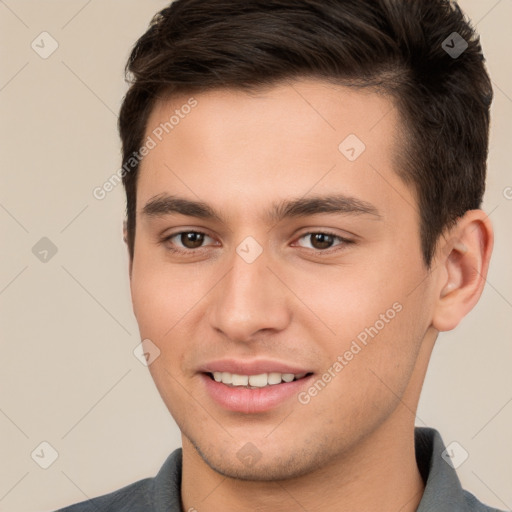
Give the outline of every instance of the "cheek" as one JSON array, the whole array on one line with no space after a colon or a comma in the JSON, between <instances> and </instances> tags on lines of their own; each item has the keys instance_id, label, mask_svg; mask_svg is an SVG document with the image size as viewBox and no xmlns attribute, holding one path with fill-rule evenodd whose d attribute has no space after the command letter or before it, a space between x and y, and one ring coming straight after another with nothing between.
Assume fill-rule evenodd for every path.
<instances>
[{"instance_id":1,"label":"cheek","mask_svg":"<svg viewBox=\"0 0 512 512\"><path fill-rule=\"evenodd\" d=\"M409 294L419 280L417 273L395 277L374 267L361 271L358 267L358 272L348 268L326 268L313 276L295 280L294 285L298 296L306 298L305 302L311 311L301 308L305 312L301 315L303 326L309 330L311 339L322 348L325 357L323 364L326 371L336 363L341 363L331 371L343 377L336 379L335 387L341 391L351 389L349 394L355 400L369 400L376 403L391 393L384 383L397 392L403 391L413 370L420 345L428 324L428 315L420 292Z\"/></svg>"},{"instance_id":2,"label":"cheek","mask_svg":"<svg viewBox=\"0 0 512 512\"><path fill-rule=\"evenodd\" d=\"M298 311L302 311L300 316L303 321L308 321L310 329L316 328L318 334L327 340L331 339L334 347L337 340L341 341L354 338L360 333L378 323L377 327L380 332L394 320L404 296L403 285L385 277L386 273L382 272L373 265L366 268L354 265L340 266L320 266L313 271L289 272L286 277L290 287L307 308L298 305Z\"/></svg>"},{"instance_id":3,"label":"cheek","mask_svg":"<svg viewBox=\"0 0 512 512\"><path fill-rule=\"evenodd\" d=\"M193 277L192 266L188 272L164 263L160 260L146 256L143 250L135 256L132 272L131 285L131 293L134 312L142 334L146 333L148 337L152 336L161 337L182 317L192 308L201 292L200 282Z\"/></svg>"},{"instance_id":4,"label":"cheek","mask_svg":"<svg viewBox=\"0 0 512 512\"><path fill-rule=\"evenodd\" d=\"M134 312L142 335L143 331L152 330L151 326L157 319L162 317L159 313L162 306L159 287L155 287L155 281L150 273L146 272L142 272L134 265L132 276L131 287L131 292Z\"/></svg>"}]
</instances>

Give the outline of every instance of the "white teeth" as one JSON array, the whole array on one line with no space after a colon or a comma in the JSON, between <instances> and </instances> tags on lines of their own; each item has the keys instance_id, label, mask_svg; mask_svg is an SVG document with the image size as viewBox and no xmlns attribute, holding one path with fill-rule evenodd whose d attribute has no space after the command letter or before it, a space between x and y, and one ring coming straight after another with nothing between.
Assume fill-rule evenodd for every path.
<instances>
[{"instance_id":1,"label":"white teeth","mask_svg":"<svg viewBox=\"0 0 512 512\"><path fill-rule=\"evenodd\" d=\"M232 382L233 386L247 386L249 381L249 376L245 375L232 374Z\"/></svg>"},{"instance_id":2,"label":"white teeth","mask_svg":"<svg viewBox=\"0 0 512 512\"><path fill-rule=\"evenodd\" d=\"M270 385L275 385L284 382L286 383L303 378L307 373L296 374L286 373L282 374L277 372L264 373L256 375L246 375L234 374L227 372L213 372L213 377L216 382L221 382L224 384L232 386L240 386L257 388L261 388Z\"/></svg>"},{"instance_id":3,"label":"white teeth","mask_svg":"<svg viewBox=\"0 0 512 512\"><path fill-rule=\"evenodd\" d=\"M232 382L232 374L227 372L221 372L221 381L226 384L231 384Z\"/></svg>"},{"instance_id":4,"label":"white teeth","mask_svg":"<svg viewBox=\"0 0 512 512\"><path fill-rule=\"evenodd\" d=\"M272 372L268 374L268 384L271 385L277 384L281 383L281 374L276 372Z\"/></svg>"},{"instance_id":5,"label":"white teeth","mask_svg":"<svg viewBox=\"0 0 512 512\"><path fill-rule=\"evenodd\" d=\"M263 387L267 385L268 383L267 378L267 374L263 373L265 374L253 375L249 376L249 385L256 387Z\"/></svg>"}]
</instances>

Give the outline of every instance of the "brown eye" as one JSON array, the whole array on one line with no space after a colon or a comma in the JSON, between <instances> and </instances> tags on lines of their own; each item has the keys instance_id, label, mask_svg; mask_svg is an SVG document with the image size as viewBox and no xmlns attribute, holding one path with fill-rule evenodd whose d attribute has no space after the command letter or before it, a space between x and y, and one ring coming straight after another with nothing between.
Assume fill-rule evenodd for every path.
<instances>
[{"instance_id":1,"label":"brown eye","mask_svg":"<svg viewBox=\"0 0 512 512\"><path fill-rule=\"evenodd\" d=\"M322 233L317 233L313 234L310 234L311 245L316 249L325 249L330 248L333 242L335 237L331 235Z\"/></svg>"},{"instance_id":2,"label":"brown eye","mask_svg":"<svg viewBox=\"0 0 512 512\"><path fill-rule=\"evenodd\" d=\"M204 241L205 234L197 232L184 232L180 234L180 241L183 246L188 249L193 249L201 247Z\"/></svg>"},{"instance_id":3,"label":"brown eye","mask_svg":"<svg viewBox=\"0 0 512 512\"><path fill-rule=\"evenodd\" d=\"M307 233L301 236L299 240L309 240L309 244L305 245L300 244L301 246L322 251L331 248L337 238L342 243L337 245L341 245L346 241L342 238L333 234L322 232L316 232L314 233Z\"/></svg>"},{"instance_id":4,"label":"brown eye","mask_svg":"<svg viewBox=\"0 0 512 512\"><path fill-rule=\"evenodd\" d=\"M182 231L162 238L161 243L165 245L167 249L174 252L184 254L188 253L193 254L200 249L207 248L203 244L205 243L205 239L210 239L210 241L215 242L212 238L203 232L193 231Z\"/></svg>"}]
</instances>

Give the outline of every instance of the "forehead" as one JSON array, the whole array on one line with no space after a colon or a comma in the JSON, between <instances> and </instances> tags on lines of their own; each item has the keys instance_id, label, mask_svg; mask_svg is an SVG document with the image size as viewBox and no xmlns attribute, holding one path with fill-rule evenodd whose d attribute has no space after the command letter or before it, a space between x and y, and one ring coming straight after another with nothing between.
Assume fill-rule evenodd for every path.
<instances>
[{"instance_id":1,"label":"forehead","mask_svg":"<svg viewBox=\"0 0 512 512\"><path fill-rule=\"evenodd\" d=\"M224 201L238 199L246 208L261 207L267 202L278 200L285 196L301 197L310 192L318 194L335 191L381 205L385 209L398 202L413 203L412 195L396 174L396 156L399 150L398 142L399 115L390 98L371 91L330 84L319 80L303 80L277 85L252 93L230 89L220 89L197 94L176 96L156 104L148 120L145 138L153 139L154 147L141 161L137 200L139 211L148 200L163 192L178 193L195 199L200 198L221 207L228 208Z\"/></svg>"}]
</instances>

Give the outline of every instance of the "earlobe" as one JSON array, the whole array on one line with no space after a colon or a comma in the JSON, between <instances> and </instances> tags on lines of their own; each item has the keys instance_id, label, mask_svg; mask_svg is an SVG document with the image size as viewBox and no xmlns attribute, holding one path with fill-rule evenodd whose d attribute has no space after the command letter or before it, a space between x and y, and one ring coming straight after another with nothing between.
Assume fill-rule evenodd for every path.
<instances>
[{"instance_id":1,"label":"earlobe","mask_svg":"<svg viewBox=\"0 0 512 512\"><path fill-rule=\"evenodd\" d=\"M481 210L471 210L464 215L450 231L451 236L445 237L442 245L439 249L437 258L438 292L432 323L433 327L440 331L448 331L454 329L476 304L480 297L484 287L493 246L493 232L491 223L486 214Z\"/></svg>"}]
</instances>

